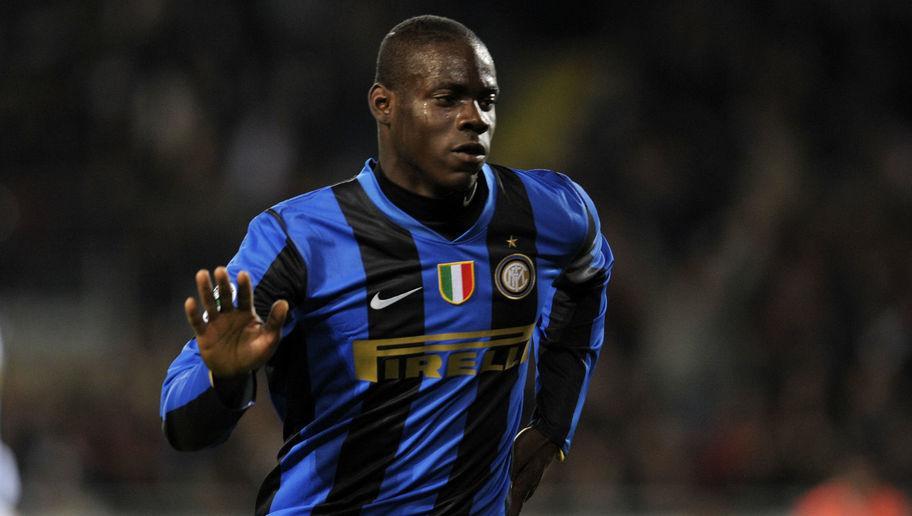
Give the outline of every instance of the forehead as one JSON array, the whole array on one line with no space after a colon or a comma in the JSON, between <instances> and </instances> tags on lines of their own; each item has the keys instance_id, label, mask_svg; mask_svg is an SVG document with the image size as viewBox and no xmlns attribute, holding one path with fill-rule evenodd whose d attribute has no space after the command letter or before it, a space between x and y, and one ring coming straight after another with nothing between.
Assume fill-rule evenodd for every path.
<instances>
[{"instance_id":1,"label":"forehead","mask_svg":"<svg viewBox=\"0 0 912 516\"><path fill-rule=\"evenodd\" d=\"M431 88L441 84L453 84L496 89L497 85L495 69L492 57L484 45L479 43L459 42L436 42L422 45L411 53L408 60L408 75L412 86Z\"/></svg>"}]
</instances>

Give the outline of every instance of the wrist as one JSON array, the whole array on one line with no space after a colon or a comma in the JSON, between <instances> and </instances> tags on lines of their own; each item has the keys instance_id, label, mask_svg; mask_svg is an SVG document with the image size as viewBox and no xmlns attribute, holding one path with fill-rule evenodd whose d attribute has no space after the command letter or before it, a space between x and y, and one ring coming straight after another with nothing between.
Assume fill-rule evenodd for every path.
<instances>
[{"instance_id":1,"label":"wrist","mask_svg":"<svg viewBox=\"0 0 912 516\"><path fill-rule=\"evenodd\" d=\"M210 370L208 375L209 377L210 385L216 393L219 400L226 408L233 409L242 409L249 405L253 400L255 389L254 373L252 371L233 376L220 376L216 375Z\"/></svg>"},{"instance_id":2,"label":"wrist","mask_svg":"<svg viewBox=\"0 0 912 516\"><path fill-rule=\"evenodd\" d=\"M554 439L551 436L546 430L537 425L533 422L524 428L519 432L514 440L519 438L523 434L528 431L534 431L539 435L541 439L547 441L545 445L552 449L554 453L553 457L559 461L557 462L563 462L566 460L566 456L560 444Z\"/></svg>"}]
</instances>

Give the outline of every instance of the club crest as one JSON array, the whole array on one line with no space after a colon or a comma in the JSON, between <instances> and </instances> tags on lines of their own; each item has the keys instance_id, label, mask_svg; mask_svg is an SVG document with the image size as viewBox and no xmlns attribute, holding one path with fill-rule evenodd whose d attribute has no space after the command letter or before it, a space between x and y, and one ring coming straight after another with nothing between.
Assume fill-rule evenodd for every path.
<instances>
[{"instance_id":1,"label":"club crest","mask_svg":"<svg viewBox=\"0 0 912 516\"><path fill-rule=\"evenodd\" d=\"M498 290L501 294L510 299L516 300L524 298L532 291L535 281L535 272L534 265L531 259L525 255L517 253L505 257L498 265L495 271L495 283Z\"/></svg>"},{"instance_id":2,"label":"club crest","mask_svg":"<svg viewBox=\"0 0 912 516\"><path fill-rule=\"evenodd\" d=\"M444 300L452 304L457 305L461 304L468 300L475 291L474 265L474 261L462 261L460 262L454 262L438 264L438 284L440 293Z\"/></svg>"}]
</instances>

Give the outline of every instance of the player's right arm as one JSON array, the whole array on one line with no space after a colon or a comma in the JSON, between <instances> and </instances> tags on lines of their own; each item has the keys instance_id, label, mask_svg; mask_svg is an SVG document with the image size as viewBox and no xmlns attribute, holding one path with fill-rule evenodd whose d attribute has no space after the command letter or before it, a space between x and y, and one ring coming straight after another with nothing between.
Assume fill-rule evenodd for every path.
<instances>
[{"instance_id":1,"label":"player's right arm","mask_svg":"<svg viewBox=\"0 0 912 516\"><path fill-rule=\"evenodd\" d=\"M247 234L237 254L227 266L215 269L215 291L208 271L202 270L195 275L198 298L188 298L183 308L195 334L169 368L163 385L160 410L164 433L173 447L180 450L195 450L221 443L227 439L242 414L254 403L255 371L273 355L283 336L294 325L293 308L303 297L306 274L299 250L287 235L281 218L275 211L269 210L252 221ZM236 302L232 301L233 284L237 285Z\"/></svg>"}]
</instances>

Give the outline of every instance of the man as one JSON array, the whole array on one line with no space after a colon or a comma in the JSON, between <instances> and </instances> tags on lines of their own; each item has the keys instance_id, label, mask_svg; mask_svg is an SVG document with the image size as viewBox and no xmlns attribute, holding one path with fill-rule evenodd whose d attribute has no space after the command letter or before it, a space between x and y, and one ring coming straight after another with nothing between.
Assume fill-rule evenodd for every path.
<instances>
[{"instance_id":1,"label":"man","mask_svg":"<svg viewBox=\"0 0 912 516\"><path fill-rule=\"evenodd\" d=\"M196 449L223 442L253 398L256 369L265 365L271 397L284 425L285 442L257 497L257 512L408 514L517 514L550 463L567 453L602 340L606 287L613 259L589 196L565 176L548 171L520 171L485 163L494 129L498 90L493 59L476 35L455 20L424 15L401 22L382 40L375 79L367 100L378 127L378 160L370 159L354 179L282 202L254 218L235 258L215 271L215 289L206 269L195 275L200 300L188 298L184 308L196 334L170 367L162 391L161 414L167 439L178 449ZM519 432L523 388L529 354L538 356L539 372L535 412L530 426Z\"/></svg>"}]
</instances>

